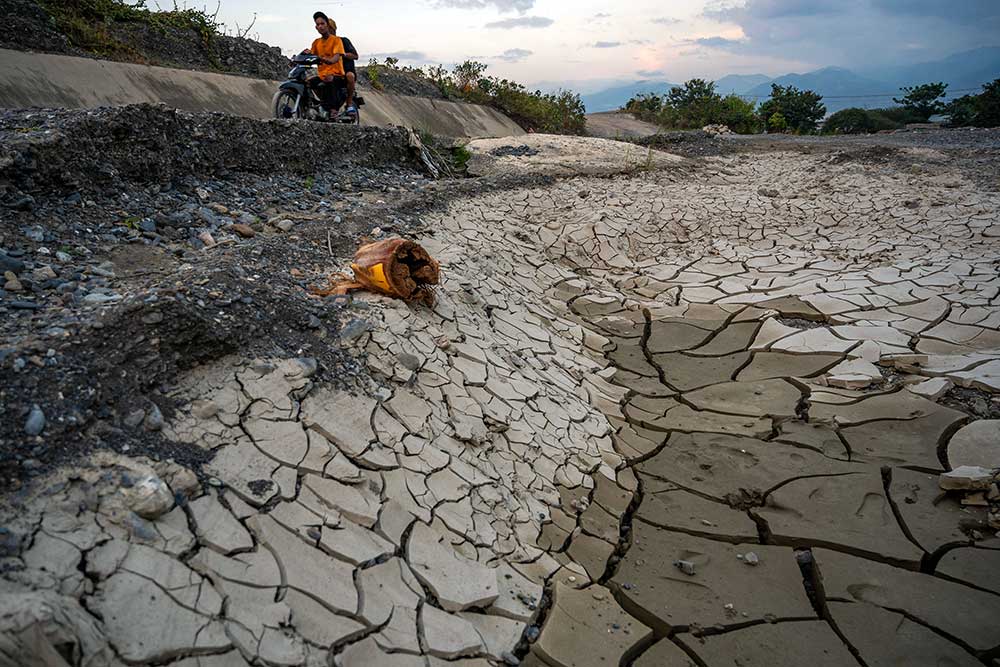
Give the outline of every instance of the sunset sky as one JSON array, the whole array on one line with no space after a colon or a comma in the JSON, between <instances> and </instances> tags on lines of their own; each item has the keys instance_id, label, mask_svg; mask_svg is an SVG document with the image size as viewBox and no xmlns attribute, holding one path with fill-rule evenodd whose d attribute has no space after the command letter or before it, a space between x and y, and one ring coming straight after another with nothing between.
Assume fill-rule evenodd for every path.
<instances>
[{"instance_id":1,"label":"sunset sky","mask_svg":"<svg viewBox=\"0 0 1000 667\"><path fill-rule=\"evenodd\" d=\"M258 18L251 34L288 52L304 49L315 36L310 15L320 9L338 21L340 34L352 38L365 64L371 56L397 55L405 65L452 64L470 58L489 64L489 72L530 84L562 82L581 90L607 81L653 78L680 81L694 76L715 77L730 73L774 75L835 65L864 70L886 64L904 64L936 59L957 51L1000 44L1000 0L671 0L635 0L613 3L588 0L351 0L334 3L297 0L223 0L219 17L231 27L245 26L256 12Z\"/></svg>"}]
</instances>

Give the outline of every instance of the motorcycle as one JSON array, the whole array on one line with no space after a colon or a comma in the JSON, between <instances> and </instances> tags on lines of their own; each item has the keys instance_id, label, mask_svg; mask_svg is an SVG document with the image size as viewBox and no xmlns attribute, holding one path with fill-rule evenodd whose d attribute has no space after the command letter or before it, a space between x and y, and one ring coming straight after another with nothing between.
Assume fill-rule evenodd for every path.
<instances>
[{"instance_id":1,"label":"motorcycle","mask_svg":"<svg viewBox=\"0 0 1000 667\"><path fill-rule=\"evenodd\" d=\"M347 95L346 82L340 79L322 85L335 87L334 106L331 110L324 108L317 87L309 80L316 76L316 68L320 61L318 56L307 54L298 54L291 59L293 67L288 74L286 81L281 84L273 99L272 108L277 119L290 119L295 118L346 124L360 124L360 107L364 105L363 97L355 95L354 100L355 112L340 111L345 104Z\"/></svg>"}]
</instances>

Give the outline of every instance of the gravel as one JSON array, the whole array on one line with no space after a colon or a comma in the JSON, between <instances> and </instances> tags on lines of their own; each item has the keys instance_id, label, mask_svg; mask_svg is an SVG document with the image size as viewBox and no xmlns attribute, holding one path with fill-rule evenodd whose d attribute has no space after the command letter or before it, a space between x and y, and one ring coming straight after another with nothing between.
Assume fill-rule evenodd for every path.
<instances>
[{"instance_id":1,"label":"gravel","mask_svg":"<svg viewBox=\"0 0 1000 667\"><path fill-rule=\"evenodd\" d=\"M110 110L0 112L0 205L31 194L31 208L0 210L0 267L6 272L0 286L18 282L21 291L0 290L0 413L0 489L15 489L51 468L99 447L177 461L196 469L211 455L196 447L167 441L160 432L175 410L171 391L181 372L236 352L250 358L315 357L318 380L347 387L358 380L366 365L340 340L340 327L364 322L365 310L348 297L321 299L309 295L308 286L325 284L330 273L345 269L360 239L379 229L383 235L407 235L420 225L414 202L432 198L437 184L425 176L410 149L408 131L249 120L213 114L182 114L157 107L141 106ZM211 248L198 239L207 234L215 240ZM293 224L285 232L276 224L284 219Z\"/></svg>"}]
</instances>

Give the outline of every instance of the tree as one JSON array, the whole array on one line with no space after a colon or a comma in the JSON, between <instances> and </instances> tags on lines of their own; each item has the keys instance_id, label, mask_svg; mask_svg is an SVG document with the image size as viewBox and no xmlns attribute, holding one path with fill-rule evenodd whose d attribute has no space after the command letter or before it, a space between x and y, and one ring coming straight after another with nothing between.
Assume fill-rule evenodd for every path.
<instances>
[{"instance_id":1,"label":"tree","mask_svg":"<svg viewBox=\"0 0 1000 667\"><path fill-rule=\"evenodd\" d=\"M644 120L652 120L656 115L660 113L663 107L663 97L652 93L641 93L629 100L625 106L625 111L633 114Z\"/></svg>"},{"instance_id":2,"label":"tree","mask_svg":"<svg viewBox=\"0 0 1000 667\"><path fill-rule=\"evenodd\" d=\"M459 90L463 92L469 92L488 68L488 65L471 60L466 61L454 67L453 72L454 83Z\"/></svg>"},{"instance_id":3,"label":"tree","mask_svg":"<svg viewBox=\"0 0 1000 667\"><path fill-rule=\"evenodd\" d=\"M899 90L906 94L901 98L894 98L893 101L912 111L925 122L933 115L939 113L944 110L945 106L941 99L945 96L948 84L940 82L908 87L903 87Z\"/></svg>"},{"instance_id":4,"label":"tree","mask_svg":"<svg viewBox=\"0 0 1000 667\"><path fill-rule=\"evenodd\" d=\"M760 123L757 117L754 102L745 100L734 94L730 94L722 100L721 116L715 121L728 127L734 132L740 134L752 134L758 132L760 128Z\"/></svg>"},{"instance_id":5,"label":"tree","mask_svg":"<svg viewBox=\"0 0 1000 667\"><path fill-rule=\"evenodd\" d=\"M700 79L691 79L681 86L672 87L667 95L666 104L678 110L686 110L695 107L713 103L721 98L716 92L714 82Z\"/></svg>"},{"instance_id":6,"label":"tree","mask_svg":"<svg viewBox=\"0 0 1000 667\"><path fill-rule=\"evenodd\" d=\"M1000 79L997 79L983 86L983 92L978 97L976 105L976 115L974 121L975 125L981 127L1000 127Z\"/></svg>"},{"instance_id":7,"label":"tree","mask_svg":"<svg viewBox=\"0 0 1000 667\"><path fill-rule=\"evenodd\" d=\"M826 107L821 103L822 96L812 91L802 91L793 86L783 86L776 84L771 84L771 97L762 104L759 110L760 117L771 127L771 117L778 113L786 123L788 128L800 133L809 133L815 131L818 123L826 113Z\"/></svg>"}]
</instances>

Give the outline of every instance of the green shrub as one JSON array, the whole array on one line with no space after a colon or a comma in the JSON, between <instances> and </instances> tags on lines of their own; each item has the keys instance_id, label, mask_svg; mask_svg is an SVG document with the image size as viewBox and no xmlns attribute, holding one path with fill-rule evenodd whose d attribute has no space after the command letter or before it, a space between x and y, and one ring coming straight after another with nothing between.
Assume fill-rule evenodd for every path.
<instances>
[{"instance_id":1,"label":"green shrub","mask_svg":"<svg viewBox=\"0 0 1000 667\"><path fill-rule=\"evenodd\" d=\"M775 111L767 120L767 127L770 132L779 133L783 133L787 131L788 127L788 123L784 116L780 111Z\"/></svg>"},{"instance_id":2,"label":"green shrub","mask_svg":"<svg viewBox=\"0 0 1000 667\"><path fill-rule=\"evenodd\" d=\"M137 56L135 49L110 35L108 28L116 24L140 23L164 33L169 29L191 30L198 35L210 56L214 58L213 42L223 27L214 14L210 15L206 11L178 6L175 0L172 11L153 11L147 8L147 0L39 0L39 4L45 9L74 46L99 55L109 56L122 55Z\"/></svg>"},{"instance_id":3,"label":"green shrub","mask_svg":"<svg viewBox=\"0 0 1000 667\"><path fill-rule=\"evenodd\" d=\"M669 130L699 129L707 125L724 124L737 133L747 134L759 131L761 124L755 113L755 104L732 94L724 98L716 92L714 82L694 78L682 86L674 87L664 96L648 93L635 96L625 105L624 110L645 121L655 123Z\"/></svg>"},{"instance_id":4,"label":"green shrub","mask_svg":"<svg viewBox=\"0 0 1000 667\"><path fill-rule=\"evenodd\" d=\"M983 85L983 92L977 95L966 95L951 102L947 108L947 112L952 115L950 125L955 126L1000 127L1000 78Z\"/></svg>"},{"instance_id":5,"label":"green shrub","mask_svg":"<svg viewBox=\"0 0 1000 667\"><path fill-rule=\"evenodd\" d=\"M902 125L891 120L877 110L869 110L858 108L848 108L832 114L827 120L823 129L824 134L867 134L887 130L900 129Z\"/></svg>"},{"instance_id":6,"label":"green shrub","mask_svg":"<svg viewBox=\"0 0 1000 667\"><path fill-rule=\"evenodd\" d=\"M485 76L487 65L470 60L458 65L449 74L442 66L432 67L424 76L434 82L446 98L452 98L493 107L503 112L524 128L532 131L562 134L582 134L585 129L585 109L578 94L561 90L553 94L547 94L537 90L532 92L519 83L496 77Z\"/></svg>"},{"instance_id":7,"label":"green shrub","mask_svg":"<svg viewBox=\"0 0 1000 667\"><path fill-rule=\"evenodd\" d=\"M745 100L736 95L732 94L723 99L720 119L718 122L727 126L734 132L740 134L751 134L759 132L761 128L761 123L756 113L756 104L752 101ZM708 125L713 123L704 123Z\"/></svg>"},{"instance_id":8,"label":"green shrub","mask_svg":"<svg viewBox=\"0 0 1000 667\"><path fill-rule=\"evenodd\" d=\"M775 114L779 114L785 122L788 129L801 133L809 133L814 132L819 121L825 116L826 108L821 102L822 96L812 91L802 91L793 86L781 86L777 84L771 84L771 97L761 105L759 111L760 117L767 120L769 127L772 118Z\"/></svg>"},{"instance_id":9,"label":"green shrub","mask_svg":"<svg viewBox=\"0 0 1000 667\"><path fill-rule=\"evenodd\" d=\"M983 85L983 92L978 97L976 115L974 120L974 124L980 127L1000 127L1000 79L996 79L990 83Z\"/></svg>"},{"instance_id":10,"label":"green shrub","mask_svg":"<svg viewBox=\"0 0 1000 667\"><path fill-rule=\"evenodd\" d=\"M900 106L874 109L872 111L881 115L896 124L902 126L913 123L918 123L923 122L921 118L911 110L905 107Z\"/></svg>"}]
</instances>

